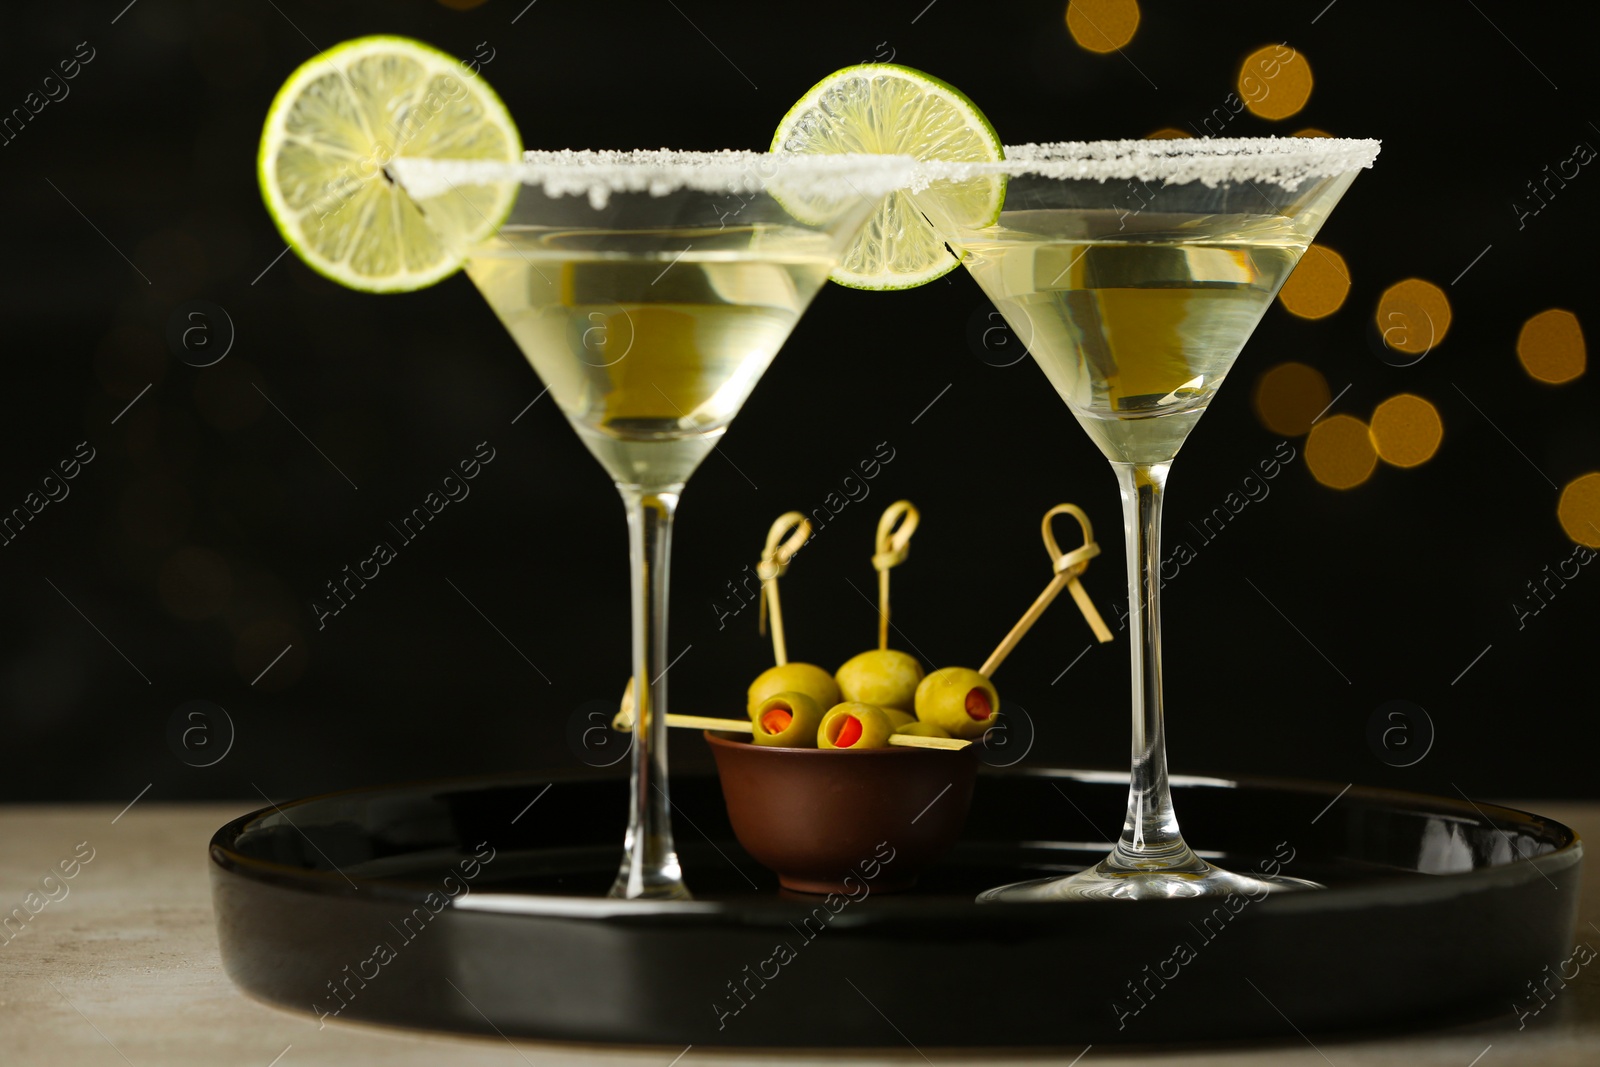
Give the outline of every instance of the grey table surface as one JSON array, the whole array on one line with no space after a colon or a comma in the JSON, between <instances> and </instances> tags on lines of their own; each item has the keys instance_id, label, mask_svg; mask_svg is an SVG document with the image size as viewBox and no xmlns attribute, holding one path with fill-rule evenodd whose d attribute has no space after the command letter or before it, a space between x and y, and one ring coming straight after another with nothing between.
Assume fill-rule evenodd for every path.
<instances>
[{"instance_id":1,"label":"grey table surface","mask_svg":"<svg viewBox=\"0 0 1600 1067\"><path fill-rule=\"evenodd\" d=\"M1600 1065L1600 964L1589 965L1539 1013L1519 1020L1509 1008L1503 1016L1443 1030L1310 1042L1285 1021L1283 1040L1230 1047L1059 1049L1047 1053L905 1050L766 1052L548 1044L521 1039L447 1037L342 1023L319 1027L315 1018L263 1005L239 992L224 975L218 955L208 883L206 844L214 830L230 819L261 806L257 801L173 805L142 801L121 812L116 805L0 806L0 917L29 902L37 911L19 931L0 929L0 1066L303 1067L362 1064L506 1067L551 1064L657 1066L759 1062L794 1064L966 1062L1116 1064L1462 1067ZM1600 839L1600 803L1518 803L1570 825L1591 840ZM1585 879L1574 944L1600 948L1600 893L1592 876ZM65 860L75 876L44 881Z\"/></svg>"}]
</instances>

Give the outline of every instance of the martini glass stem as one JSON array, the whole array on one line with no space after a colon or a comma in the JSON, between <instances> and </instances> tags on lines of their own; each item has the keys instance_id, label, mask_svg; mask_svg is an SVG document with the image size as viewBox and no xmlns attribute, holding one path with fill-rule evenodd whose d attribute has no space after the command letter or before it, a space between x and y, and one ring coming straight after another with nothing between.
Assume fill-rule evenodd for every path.
<instances>
[{"instance_id":1,"label":"martini glass stem","mask_svg":"<svg viewBox=\"0 0 1600 1067\"><path fill-rule=\"evenodd\" d=\"M681 485L661 490L618 484L628 516L632 590L632 675L635 680L636 709L632 750L631 803L624 858L610 896L631 899L667 899L687 897L671 829L667 750L667 611L671 531Z\"/></svg>"},{"instance_id":2,"label":"martini glass stem","mask_svg":"<svg viewBox=\"0 0 1600 1067\"><path fill-rule=\"evenodd\" d=\"M1164 731L1160 609L1160 537L1163 497L1171 462L1147 464L1114 463L1123 505L1131 624L1132 762L1128 808L1122 835L1107 864L1121 870L1181 869L1201 864L1182 839L1173 807L1168 778Z\"/></svg>"}]
</instances>

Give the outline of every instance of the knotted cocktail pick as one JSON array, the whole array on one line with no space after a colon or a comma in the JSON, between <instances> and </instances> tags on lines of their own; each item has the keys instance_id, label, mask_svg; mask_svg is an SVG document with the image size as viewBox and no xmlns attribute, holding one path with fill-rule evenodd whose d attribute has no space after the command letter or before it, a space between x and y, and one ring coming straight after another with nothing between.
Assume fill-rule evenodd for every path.
<instances>
[{"instance_id":1,"label":"knotted cocktail pick","mask_svg":"<svg viewBox=\"0 0 1600 1067\"><path fill-rule=\"evenodd\" d=\"M872 564L879 574L879 650L887 650L890 619L889 569L906 560L910 539L918 524L921 515L909 500L901 500L892 504L883 512L877 527Z\"/></svg>"},{"instance_id":2,"label":"knotted cocktail pick","mask_svg":"<svg viewBox=\"0 0 1600 1067\"><path fill-rule=\"evenodd\" d=\"M761 561L757 565L758 575L763 584L758 625L760 632L765 633L769 598L771 605L775 659L778 666L787 663L787 658L777 580L785 571L790 560L810 538L813 529L801 512L793 511L780 516L770 528ZM634 681L631 677L611 726L620 731L632 728L636 703ZM669 714L669 726L674 716Z\"/></svg>"},{"instance_id":3,"label":"knotted cocktail pick","mask_svg":"<svg viewBox=\"0 0 1600 1067\"><path fill-rule=\"evenodd\" d=\"M982 675L990 677L1054 600L1063 588L1070 590L1082 614L1101 643L1112 640L1112 635L1078 579L1085 571L1089 561L1101 552L1093 537L1092 526L1085 512L1074 504L1055 505L1042 519L1042 535L1055 572L1054 577L979 669ZM1059 547L1052 528L1052 519L1061 514L1071 515L1079 524L1085 541L1079 548L1063 553Z\"/></svg>"},{"instance_id":4,"label":"knotted cocktail pick","mask_svg":"<svg viewBox=\"0 0 1600 1067\"><path fill-rule=\"evenodd\" d=\"M757 572L762 584L762 594L758 618L758 632L765 633L768 614L770 607L775 663L780 666L788 663L778 584L778 578L784 574L791 559L809 539L812 533L812 526L801 512L791 511L780 516L770 527L761 559L757 566Z\"/></svg>"}]
</instances>

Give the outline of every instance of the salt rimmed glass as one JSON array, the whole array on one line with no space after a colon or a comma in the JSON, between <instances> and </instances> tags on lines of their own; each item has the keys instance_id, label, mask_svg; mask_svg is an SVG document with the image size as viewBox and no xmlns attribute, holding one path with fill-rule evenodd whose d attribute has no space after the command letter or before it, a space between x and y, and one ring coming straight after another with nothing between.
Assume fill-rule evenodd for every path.
<instances>
[{"instance_id":1,"label":"salt rimmed glass","mask_svg":"<svg viewBox=\"0 0 1600 1067\"><path fill-rule=\"evenodd\" d=\"M917 180L911 159L889 156L800 156L759 153L635 152L529 152L519 164L399 159L390 167L424 211L432 198L460 196L470 203L494 202L482 188L506 182L521 185L509 216L486 237L462 248L468 274L529 360L584 443L612 476L628 512L632 580L632 673L636 682L630 813L623 860L611 896L664 899L687 897L670 822L666 736L668 650L666 618L671 527L685 482L717 442L809 303L882 197Z\"/></svg>"},{"instance_id":2,"label":"salt rimmed glass","mask_svg":"<svg viewBox=\"0 0 1600 1067\"><path fill-rule=\"evenodd\" d=\"M1172 461L1279 289L1359 170L1371 166L1379 147L1375 140L1269 138L1064 143L1006 148L1002 163L929 165L942 177L954 180L1002 174L1007 184L1000 218L980 227L939 216L937 196L927 197L931 217L1116 471L1123 501L1131 626L1132 764L1125 828L1109 856L1077 874L998 887L979 896L984 901L1170 898L1316 888L1315 883L1277 873L1237 874L1197 857L1180 833L1170 793L1165 749L1160 614L1160 506Z\"/></svg>"}]
</instances>

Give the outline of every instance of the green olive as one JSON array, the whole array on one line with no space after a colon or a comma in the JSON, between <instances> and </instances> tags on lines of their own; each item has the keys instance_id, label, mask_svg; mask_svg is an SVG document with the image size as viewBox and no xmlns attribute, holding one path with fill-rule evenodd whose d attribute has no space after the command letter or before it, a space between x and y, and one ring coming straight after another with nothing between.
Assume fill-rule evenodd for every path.
<instances>
[{"instance_id":1,"label":"green olive","mask_svg":"<svg viewBox=\"0 0 1600 1067\"><path fill-rule=\"evenodd\" d=\"M916 718L912 713L894 708L885 707L881 709L889 720L893 732L899 732L899 728L917 722Z\"/></svg>"},{"instance_id":2,"label":"green olive","mask_svg":"<svg viewBox=\"0 0 1600 1067\"><path fill-rule=\"evenodd\" d=\"M998 695L993 685L987 677L974 670L958 667L945 667L928 674L917 687L915 702L918 719L940 726L956 738L979 738L993 725L1000 706Z\"/></svg>"},{"instance_id":3,"label":"green olive","mask_svg":"<svg viewBox=\"0 0 1600 1067\"><path fill-rule=\"evenodd\" d=\"M894 733L926 737L945 738L950 738L951 734L941 727L931 722L915 721L895 728Z\"/></svg>"},{"instance_id":4,"label":"green olive","mask_svg":"<svg viewBox=\"0 0 1600 1067\"><path fill-rule=\"evenodd\" d=\"M913 656L896 650L872 650L852 657L839 668L835 676L843 700L867 703L880 707L908 711L912 710L917 687L923 676L923 668Z\"/></svg>"},{"instance_id":5,"label":"green olive","mask_svg":"<svg viewBox=\"0 0 1600 1067\"><path fill-rule=\"evenodd\" d=\"M817 732L817 747L824 749L868 749L885 747L892 731L887 717L880 707L860 702L843 702L832 707L823 718Z\"/></svg>"},{"instance_id":6,"label":"green olive","mask_svg":"<svg viewBox=\"0 0 1600 1067\"><path fill-rule=\"evenodd\" d=\"M747 694L747 714L753 718L760 705L769 697L781 693L799 692L811 697L819 709L830 708L841 701L840 691L832 676L822 668L807 663L791 662L784 665L772 667L763 672L750 684Z\"/></svg>"},{"instance_id":7,"label":"green olive","mask_svg":"<svg viewBox=\"0 0 1600 1067\"><path fill-rule=\"evenodd\" d=\"M799 748L816 748L818 731L824 715L813 698L802 692L784 692L769 697L760 704L752 718L754 743L761 746Z\"/></svg>"}]
</instances>

